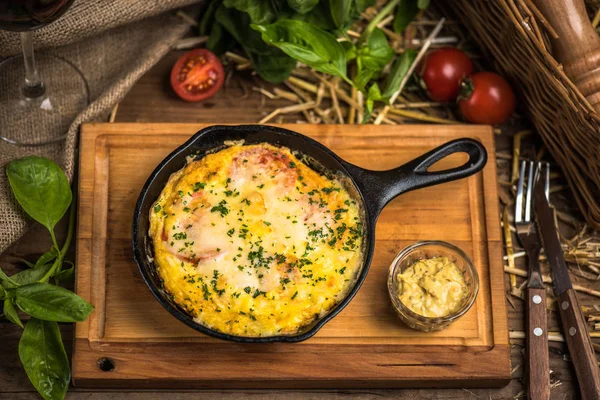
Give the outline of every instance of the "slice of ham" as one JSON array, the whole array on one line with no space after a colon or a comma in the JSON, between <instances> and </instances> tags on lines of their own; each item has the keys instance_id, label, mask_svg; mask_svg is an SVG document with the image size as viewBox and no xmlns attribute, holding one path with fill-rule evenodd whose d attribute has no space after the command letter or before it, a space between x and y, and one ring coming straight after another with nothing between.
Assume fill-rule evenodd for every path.
<instances>
[{"instance_id":1,"label":"slice of ham","mask_svg":"<svg viewBox=\"0 0 600 400\"><path fill-rule=\"evenodd\" d=\"M290 158L286 155L276 151L262 147L256 147L240 152L234 159L230 171L230 176L235 187L239 190L244 187L257 187L267 182L272 182L281 188L285 188L283 195L290 191L294 187L297 177L297 172L296 168L292 166Z\"/></svg>"}]
</instances>

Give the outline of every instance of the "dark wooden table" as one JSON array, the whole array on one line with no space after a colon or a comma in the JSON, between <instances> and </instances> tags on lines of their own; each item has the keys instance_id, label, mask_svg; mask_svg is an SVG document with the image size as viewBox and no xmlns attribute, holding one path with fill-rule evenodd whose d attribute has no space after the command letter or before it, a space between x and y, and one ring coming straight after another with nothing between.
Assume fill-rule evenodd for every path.
<instances>
[{"instance_id":1,"label":"dark wooden table","mask_svg":"<svg viewBox=\"0 0 600 400\"><path fill-rule=\"evenodd\" d=\"M116 122L194 122L255 123L279 105L290 105L286 100L267 100L251 88L267 85L249 75L241 77L237 73L229 80L226 88L213 98L203 103L189 104L178 99L170 90L168 77L170 68L181 52L174 52L166 57L137 83L119 106L116 116ZM336 398L347 397L353 399L511 399L521 393L524 388L521 379L523 372L523 341L515 341L512 348L513 379L509 385L500 389L431 389L326 391L322 390L274 391L264 390L242 391L108 391L101 388L95 390L71 388L66 399L149 400L158 399L181 400L200 400L217 398L266 400L283 398L292 400ZM20 329L4 320L0 320L0 399L13 400L34 399L38 398L19 362L17 352ZM21 259L34 260L50 247L50 240L43 228L36 227L6 251L0 258L0 267L9 274L17 271ZM552 389L552 399L578 399L576 389L577 383L564 345L552 342L550 346L550 365L553 379L560 381L560 385ZM514 299L514 308L508 304L509 329L522 331L524 315L521 300ZM496 148L510 151L510 138L498 135ZM66 324L61 327L67 350L72 338L72 327ZM559 329L554 311L549 317L549 327L552 332ZM581 295L581 303L589 305L599 302L597 298ZM284 122L295 122L298 116L287 116ZM69 259L74 260L74 248Z\"/></svg>"}]
</instances>

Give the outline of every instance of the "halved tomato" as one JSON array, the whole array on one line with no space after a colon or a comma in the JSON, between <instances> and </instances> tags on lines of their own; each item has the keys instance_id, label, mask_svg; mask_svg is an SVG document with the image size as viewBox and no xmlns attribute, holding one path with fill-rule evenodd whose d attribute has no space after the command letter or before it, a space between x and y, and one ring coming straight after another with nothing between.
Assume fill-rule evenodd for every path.
<instances>
[{"instance_id":1,"label":"halved tomato","mask_svg":"<svg viewBox=\"0 0 600 400\"><path fill-rule=\"evenodd\" d=\"M223 67L220 61L211 51L204 49L195 49L184 54L175 64L171 72L171 86L178 96L184 100L191 102L197 102L211 97L219 91L224 81L224 72Z\"/></svg>"}]
</instances>

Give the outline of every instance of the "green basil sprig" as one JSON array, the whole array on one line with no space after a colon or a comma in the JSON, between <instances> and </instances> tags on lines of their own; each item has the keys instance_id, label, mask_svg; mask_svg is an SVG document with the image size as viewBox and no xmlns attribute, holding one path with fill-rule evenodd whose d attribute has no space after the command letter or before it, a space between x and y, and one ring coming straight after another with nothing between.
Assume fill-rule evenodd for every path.
<instances>
[{"instance_id":1,"label":"green basil sprig","mask_svg":"<svg viewBox=\"0 0 600 400\"><path fill-rule=\"evenodd\" d=\"M343 27L345 25L349 18L351 10L354 0L329 0L332 18L336 26L339 28Z\"/></svg>"},{"instance_id":2,"label":"green basil sprig","mask_svg":"<svg viewBox=\"0 0 600 400\"><path fill-rule=\"evenodd\" d=\"M70 372L69 361L66 354L57 322L40 320L32 317L27 323L19 343L18 349L19 357L32 384L43 398L47 400L64 399L70 380Z\"/></svg>"},{"instance_id":3,"label":"green basil sprig","mask_svg":"<svg viewBox=\"0 0 600 400\"><path fill-rule=\"evenodd\" d=\"M70 366L64 347L57 322L83 322L93 310L93 306L74 293L57 285L72 278L74 268L63 269L63 263L73 264L63 260L73 238L75 222L75 208L72 204L73 196L67 178L58 165L51 160L39 157L27 157L9 163L6 170L10 186L16 199L28 215L48 229L53 243L51 249L44 253L35 263L25 262L27 269L8 277L0 268L0 298L3 302L3 313L7 319L24 329L19 345L19 357L32 384L45 400L63 400L70 380ZM59 246L54 231L55 226L70 207L68 233L63 244ZM28 323L23 325L18 310L30 316Z\"/></svg>"},{"instance_id":4,"label":"green basil sprig","mask_svg":"<svg viewBox=\"0 0 600 400\"><path fill-rule=\"evenodd\" d=\"M319 0L287 0L287 5L295 11L301 14L305 14L312 10L319 2Z\"/></svg>"},{"instance_id":5,"label":"green basil sprig","mask_svg":"<svg viewBox=\"0 0 600 400\"><path fill-rule=\"evenodd\" d=\"M401 33L422 9L428 8L429 0L390 0L381 7L362 31L358 40L348 32L366 9L375 4L373 0L213 0L207 6L199 27L201 34L210 34L206 47L220 54L229 49L234 41L240 45L248 56L255 70L263 79L275 83L280 83L288 78L299 61L320 72L340 77L366 95L365 121L369 120L375 101L387 102L398 88L407 70L406 63L414 60L409 51L399 57L390 70L389 65L395 54L385 33L377 27L385 18L395 13L394 30ZM390 72L382 85L381 75L389 68ZM352 76L346 75L349 69Z\"/></svg>"},{"instance_id":6,"label":"green basil sprig","mask_svg":"<svg viewBox=\"0 0 600 400\"><path fill-rule=\"evenodd\" d=\"M253 23L260 24L269 24L275 19L275 12L269 0L224 0L223 3L227 8L234 8L240 11L247 13L250 17Z\"/></svg>"},{"instance_id":7,"label":"green basil sprig","mask_svg":"<svg viewBox=\"0 0 600 400\"><path fill-rule=\"evenodd\" d=\"M28 157L13 161L7 165L7 173L9 182L14 195L27 214L48 229L53 239L53 244L57 246L54 234L54 226L64 215L72 200L72 194L66 177L58 165L51 160L39 157Z\"/></svg>"},{"instance_id":8,"label":"green basil sprig","mask_svg":"<svg viewBox=\"0 0 600 400\"><path fill-rule=\"evenodd\" d=\"M267 43L277 47L293 58L321 72L341 77L350 82L346 75L346 61L345 50L332 34L303 21L295 20L280 20L275 23L268 25L251 24L252 28L256 30L262 34L262 39Z\"/></svg>"},{"instance_id":9,"label":"green basil sprig","mask_svg":"<svg viewBox=\"0 0 600 400\"><path fill-rule=\"evenodd\" d=\"M16 304L20 309L31 316L48 321L67 322L83 322L92 311L93 307L87 302L72 292L61 287L46 283L34 283L16 288L15 294Z\"/></svg>"}]
</instances>

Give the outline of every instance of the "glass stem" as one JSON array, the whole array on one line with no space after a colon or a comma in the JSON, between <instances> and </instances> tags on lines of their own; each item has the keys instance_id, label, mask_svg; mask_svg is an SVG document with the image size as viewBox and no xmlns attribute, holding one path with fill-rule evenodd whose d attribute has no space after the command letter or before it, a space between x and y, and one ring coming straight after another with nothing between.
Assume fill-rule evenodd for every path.
<instances>
[{"instance_id":1,"label":"glass stem","mask_svg":"<svg viewBox=\"0 0 600 400\"><path fill-rule=\"evenodd\" d=\"M36 66L34 54L33 38L33 34L30 30L29 32L21 32L21 42L24 60L25 72L25 81L21 91L26 98L37 98L43 95L45 91L44 85L39 76Z\"/></svg>"}]
</instances>

